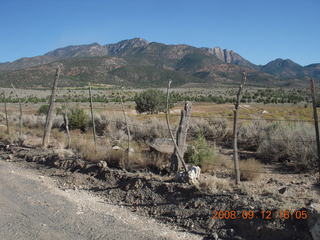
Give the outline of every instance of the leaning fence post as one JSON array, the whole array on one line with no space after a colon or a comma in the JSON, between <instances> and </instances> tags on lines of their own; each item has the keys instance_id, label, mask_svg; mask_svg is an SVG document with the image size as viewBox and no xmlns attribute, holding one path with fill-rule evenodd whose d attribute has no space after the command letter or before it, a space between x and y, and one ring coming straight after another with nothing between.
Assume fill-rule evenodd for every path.
<instances>
[{"instance_id":1,"label":"leaning fence post","mask_svg":"<svg viewBox=\"0 0 320 240\"><path fill-rule=\"evenodd\" d=\"M129 127L128 122L124 108L123 99L122 100L122 96L119 92L120 97L120 101L122 106L122 110L126 125L127 132L128 136L127 144L128 148L127 155L127 161L125 165L126 169L129 165L130 157L130 131Z\"/></svg>"},{"instance_id":2,"label":"leaning fence post","mask_svg":"<svg viewBox=\"0 0 320 240\"><path fill-rule=\"evenodd\" d=\"M170 112L169 107L169 92L171 84L172 81L170 80L169 79L167 88L166 107L166 119L167 125L170 135L175 147L174 154L176 158L172 158L171 167L171 171L178 172L180 164L176 161L180 160L185 171L187 174L187 170L188 171L185 163L183 157L184 151L183 154L180 150L179 146L178 146L173 134L172 131L169 119ZM182 112L181 114L181 118L183 118L183 115L190 116L190 114L191 106L186 103L185 108L185 113ZM185 143L181 146L181 150L183 150ZM186 118L187 119L190 117Z\"/></svg>"},{"instance_id":3,"label":"leaning fence post","mask_svg":"<svg viewBox=\"0 0 320 240\"><path fill-rule=\"evenodd\" d=\"M241 99L241 96L244 84L245 84L247 77L245 72L243 72L241 81L237 95L236 101L235 103L235 107L233 111L234 115L233 128L233 139L234 161L234 165L236 178L235 178L237 186L240 182L240 174L239 163L238 154L237 135L238 134L237 123L238 111Z\"/></svg>"},{"instance_id":4,"label":"leaning fence post","mask_svg":"<svg viewBox=\"0 0 320 240\"><path fill-rule=\"evenodd\" d=\"M19 113L20 111L19 120L19 137L21 141L22 138L22 104L18 94L14 86L13 85L12 83L11 85L17 98L19 105Z\"/></svg>"},{"instance_id":5,"label":"leaning fence post","mask_svg":"<svg viewBox=\"0 0 320 240\"><path fill-rule=\"evenodd\" d=\"M7 134L10 134L9 123L8 117L7 106L7 101L5 91L3 93L4 98L4 102L5 116L6 120Z\"/></svg>"},{"instance_id":6,"label":"leaning fence post","mask_svg":"<svg viewBox=\"0 0 320 240\"><path fill-rule=\"evenodd\" d=\"M89 83L89 89L90 105L91 115L92 123L93 133L93 137L95 145L96 145L96 136L95 121L93 111L92 95L91 90L91 83Z\"/></svg>"},{"instance_id":7,"label":"leaning fence post","mask_svg":"<svg viewBox=\"0 0 320 240\"><path fill-rule=\"evenodd\" d=\"M319 180L320 178L320 144L319 133L318 116L317 110L316 97L316 92L314 80L313 78L310 79L311 87L311 94L313 106L313 113L315 129L316 134L317 148L318 157L319 171Z\"/></svg>"},{"instance_id":8,"label":"leaning fence post","mask_svg":"<svg viewBox=\"0 0 320 240\"><path fill-rule=\"evenodd\" d=\"M47 115L46 120L44 131L42 146L44 148L46 148L49 142L52 125L54 109L56 92L57 88L57 84L60 74L60 72L61 70L59 65L56 70L55 78L53 83L52 92L50 99L49 107Z\"/></svg>"}]
</instances>

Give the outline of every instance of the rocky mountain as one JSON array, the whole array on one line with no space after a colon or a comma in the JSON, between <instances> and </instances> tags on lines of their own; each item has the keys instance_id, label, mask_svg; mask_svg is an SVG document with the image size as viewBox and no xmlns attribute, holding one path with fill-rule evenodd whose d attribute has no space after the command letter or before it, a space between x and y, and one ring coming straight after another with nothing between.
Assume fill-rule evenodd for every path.
<instances>
[{"instance_id":1,"label":"rocky mountain","mask_svg":"<svg viewBox=\"0 0 320 240\"><path fill-rule=\"evenodd\" d=\"M229 63L241 66L248 67L254 69L258 69L259 67L245 59L235 52L231 50L223 49L222 49L219 47L215 47L213 48L203 48L205 49L210 53L215 56L219 59L225 63Z\"/></svg>"},{"instance_id":2,"label":"rocky mountain","mask_svg":"<svg viewBox=\"0 0 320 240\"><path fill-rule=\"evenodd\" d=\"M86 85L88 81L92 82L122 84L145 87L154 86L164 86L170 77L176 85L205 86L220 84L233 84L238 83L242 72L246 71L250 80L249 85L270 86L278 86L303 85L307 77L311 76L320 79L320 64L312 64L304 67L288 59L277 59L263 66L258 66L245 59L235 52L219 48L199 48L183 44L171 45L148 41L141 38L134 38L116 43L103 45L96 43L86 45L70 46L51 51L41 56L19 59L13 62L0 63L0 85L5 86L11 82L15 82L24 87L41 86L50 86L56 64L61 62L64 66L62 85L71 86L77 86Z\"/></svg>"},{"instance_id":3,"label":"rocky mountain","mask_svg":"<svg viewBox=\"0 0 320 240\"><path fill-rule=\"evenodd\" d=\"M59 60L70 58L81 57L107 56L117 56L123 54L136 48L143 47L147 46L149 42L141 38L133 38L135 39L126 40L113 44L101 45L97 43L90 44L86 45L81 45L69 46L62 48L56 49L45 54L41 56L32 57L28 58L22 58L17 60L13 62L0 63L0 71L18 70L26 68L45 64Z\"/></svg>"},{"instance_id":4,"label":"rocky mountain","mask_svg":"<svg viewBox=\"0 0 320 240\"><path fill-rule=\"evenodd\" d=\"M284 59L278 58L261 67L261 71L272 74L275 74L281 77L286 78L297 78L304 77L303 67L289 59Z\"/></svg>"}]
</instances>

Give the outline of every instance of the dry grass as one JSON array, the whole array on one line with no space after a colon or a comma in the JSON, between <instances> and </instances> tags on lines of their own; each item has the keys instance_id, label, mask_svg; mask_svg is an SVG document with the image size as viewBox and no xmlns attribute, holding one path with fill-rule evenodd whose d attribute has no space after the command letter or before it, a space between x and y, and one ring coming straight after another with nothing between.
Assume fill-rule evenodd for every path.
<instances>
[{"instance_id":1,"label":"dry grass","mask_svg":"<svg viewBox=\"0 0 320 240\"><path fill-rule=\"evenodd\" d=\"M240 173L241 173L240 177L242 181L251 181L255 180L264 172L264 168L262 163L253 158L250 159L239 161L240 169Z\"/></svg>"},{"instance_id":2,"label":"dry grass","mask_svg":"<svg viewBox=\"0 0 320 240\"><path fill-rule=\"evenodd\" d=\"M200 190L201 190L208 193L214 193L226 191L232 191L233 187L232 188L232 184L229 180L225 179L217 178L216 176L206 175L201 175L199 181L199 186Z\"/></svg>"},{"instance_id":3,"label":"dry grass","mask_svg":"<svg viewBox=\"0 0 320 240\"><path fill-rule=\"evenodd\" d=\"M0 140L7 144L11 144L18 141L18 135L16 134L11 134L13 133L11 132L15 132L15 128L14 130L11 126L10 131L11 133L7 135L6 128L1 127L0 136Z\"/></svg>"},{"instance_id":4,"label":"dry grass","mask_svg":"<svg viewBox=\"0 0 320 240\"><path fill-rule=\"evenodd\" d=\"M72 139L71 146L71 148L81 154L81 155L85 160L93 162L106 161L108 158L108 151L106 147L100 146L99 145L95 146L94 142L84 137L82 138L76 138Z\"/></svg>"}]
</instances>

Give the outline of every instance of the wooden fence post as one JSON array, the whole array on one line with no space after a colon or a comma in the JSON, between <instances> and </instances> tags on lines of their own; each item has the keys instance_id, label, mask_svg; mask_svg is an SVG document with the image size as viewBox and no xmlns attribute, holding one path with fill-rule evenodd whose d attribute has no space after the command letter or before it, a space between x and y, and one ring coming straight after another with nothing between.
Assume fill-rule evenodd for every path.
<instances>
[{"instance_id":1,"label":"wooden fence post","mask_svg":"<svg viewBox=\"0 0 320 240\"><path fill-rule=\"evenodd\" d=\"M4 98L4 102L5 116L6 120L7 134L10 134L9 122L8 118L7 105L7 101L5 91L3 93Z\"/></svg>"},{"instance_id":2,"label":"wooden fence post","mask_svg":"<svg viewBox=\"0 0 320 240\"><path fill-rule=\"evenodd\" d=\"M122 100L122 96L119 92L121 104L122 106L122 110L126 125L127 132L128 138L127 142L128 146L127 156L127 160L125 164L125 168L127 168L129 166L130 158L130 138L131 138L130 134L130 130L128 122L124 108L123 99Z\"/></svg>"},{"instance_id":3,"label":"wooden fence post","mask_svg":"<svg viewBox=\"0 0 320 240\"><path fill-rule=\"evenodd\" d=\"M237 135L238 134L237 123L238 111L241 99L241 95L242 93L243 87L247 79L246 73L244 72L243 72L241 81L237 95L235 106L233 113L234 113L233 130L233 143L234 159L235 177L235 181L237 185L240 183L240 172L238 154Z\"/></svg>"},{"instance_id":4,"label":"wooden fence post","mask_svg":"<svg viewBox=\"0 0 320 240\"><path fill-rule=\"evenodd\" d=\"M71 146L71 139L69 129L68 113L67 105L65 101L64 104L64 113L63 113L65 128L66 128L67 138L68 139L67 148L68 150Z\"/></svg>"},{"instance_id":5,"label":"wooden fence post","mask_svg":"<svg viewBox=\"0 0 320 240\"><path fill-rule=\"evenodd\" d=\"M93 133L93 137L95 145L96 147L96 136L95 121L93 111L92 95L91 90L91 83L89 83L89 89L90 105L91 115L92 123Z\"/></svg>"},{"instance_id":6,"label":"wooden fence post","mask_svg":"<svg viewBox=\"0 0 320 240\"><path fill-rule=\"evenodd\" d=\"M319 180L320 178L320 144L319 133L318 116L317 110L316 95L316 90L314 80L313 78L310 79L311 87L311 92L313 107L313 113L315 129L316 136L317 148L318 157L319 171Z\"/></svg>"},{"instance_id":7,"label":"wooden fence post","mask_svg":"<svg viewBox=\"0 0 320 240\"><path fill-rule=\"evenodd\" d=\"M169 80L168 83L167 91L166 104L166 120L168 129L172 140L174 144L174 153L172 157L171 158L171 172L175 172L176 173L180 170L181 166L181 164L187 174L187 168L183 158L186 142L185 144L186 139L186 135L188 126L188 122L191 112L191 105L188 101L185 104L184 110L181 111L181 116L179 128L177 133L176 140L173 135L169 119L170 112L169 105L169 92L172 80ZM181 145L177 146L177 142L178 140ZM185 127L185 129L182 128Z\"/></svg>"},{"instance_id":8,"label":"wooden fence post","mask_svg":"<svg viewBox=\"0 0 320 240\"><path fill-rule=\"evenodd\" d=\"M18 94L14 86L13 85L12 83L11 85L18 100L19 106L19 113L20 111L19 120L19 138L21 141L22 137L22 104Z\"/></svg>"},{"instance_id":9,"label":"wooden fence post","mask_svg":"<svg viewBox=\"0 0 320 240\"><path fill-rule=\"evenodd\" d=\"M42 147L45 148L48 146L50 137L51 130L52 126L53 118L55 103L56 92L57 88L57 84L60 74L61 69L59 65L56 70L55 78L53 84L52 89L52 93L50 97L50 100L49 107L46 119L43 138Z\"/></svg>"}]
</instances>

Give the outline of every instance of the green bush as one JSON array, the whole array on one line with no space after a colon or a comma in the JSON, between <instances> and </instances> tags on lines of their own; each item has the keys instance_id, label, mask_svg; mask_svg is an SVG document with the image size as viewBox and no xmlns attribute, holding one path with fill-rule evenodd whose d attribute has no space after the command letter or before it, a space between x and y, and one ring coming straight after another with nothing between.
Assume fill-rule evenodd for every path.
<instances>
[{"instance_id":1,"label":"green bush","mask_svg":"<svg viewBox=\"0 0 320 240\"><path fill-rule=\"evenodd\" d=\"M143 113L145 112L149 114L152 114L166 111L166 96L162 91L154 89L150 89L135 95L134 100L136 104L136 109L139 113Z\"/></svg>"},{"instance_id":2,"label":"green bush","mask_svg":"<svg viewBox=\"0 0 320 240\"><path fill-rule=\"evenodd\" d=\"M88 123L88 116L83 109L77 108L70 110L69 119L69 125L71 129L79 129L83 131L85 131L87 127Z\"/></svg>"},{"instance_id":3,"label":"green bush","mask_svg":"<svg viewBox=\"0 0 320 240\"><path fill-rule=\"evenodd\" d=\"M194 165L200 166L202 168L208 168L208 165L212 165L217 159L217 153L216 148L214 145L213 147L208 145L206 140L203 135L199 135L197 139L195 140L191 146L188 146L186 153L186 159L187 163Z\"/></svg>"},{"instance_id":4,"label":"green bush","mask_svg":"<svg viewBox=\"0 0 320 240\"><path fill-rule=\"evenodd\" d=\"M45 105L41 105L37 111L38 114L41 115L47 115L47 114L49 110L49 105L47 104L43 104Z\"/></svg>"}]
</instances>

